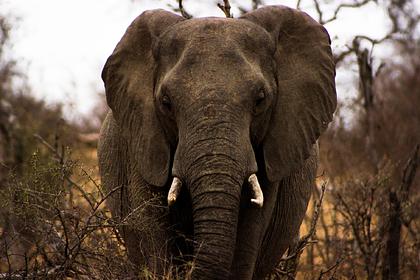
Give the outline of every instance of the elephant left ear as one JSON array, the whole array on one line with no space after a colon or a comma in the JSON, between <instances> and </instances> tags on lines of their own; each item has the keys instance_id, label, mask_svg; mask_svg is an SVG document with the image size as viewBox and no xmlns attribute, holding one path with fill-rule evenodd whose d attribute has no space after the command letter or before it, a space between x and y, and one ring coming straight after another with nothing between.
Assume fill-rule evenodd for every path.
<instances>
[{"instance_id":1,"label":"elephant left ear","mask_svg":"<svg viewBox=\"0 0 420 280\"><path fill-rule=\"evenodd\" d=\"M283 6L268 6L245 14L242 18L263 27L271 36L276 45L276 50L274 54L274 59L277 66L277 85L278 89L268 131L262 144L263 148L266 171L270 181L276 181L280 180L301 166L310 155L313 145L331 121L336 107L335 72L335 66L330 46L330 38L325 28L303 12Z\"/></svg>"}]
</instances>

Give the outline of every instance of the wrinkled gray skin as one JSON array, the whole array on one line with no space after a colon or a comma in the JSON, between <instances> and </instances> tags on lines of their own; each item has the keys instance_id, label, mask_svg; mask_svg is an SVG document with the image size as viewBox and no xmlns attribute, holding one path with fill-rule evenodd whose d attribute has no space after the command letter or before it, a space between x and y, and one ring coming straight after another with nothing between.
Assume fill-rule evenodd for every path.
<instances>
[{"instance_id":1,"label":"wrinkled gray skin","mask_svg":"<svg viewBox=\"0 0 420 280\"><path fill-rule=\"evenodd\" d=\"M132 23L108 60L103 71L107 100L111 110L103 124L99 146L99 162L103 185L108 191L120 186L109 201L114 218L132 222L130 226L121 226L121 232L127 246L130 260L140 267L144 265L157 272L162 269L162 259L191 254L196 256L192 279L261 279L271 271L287 248L293 244L305 213L314 181L317 163L316 141L331 120L336 106L334 61L331 53L329 36L325 29L303 12L280 6L269 6L249 13L238 19L204 18L187 20L170 12L159 10L145 12ZM252 205L247 179L253 173L257 174L264 196L263 208ZM173 207L167 207L166 197L174 175L184 183L181 194Z\"/></svg>"}]
</instances>

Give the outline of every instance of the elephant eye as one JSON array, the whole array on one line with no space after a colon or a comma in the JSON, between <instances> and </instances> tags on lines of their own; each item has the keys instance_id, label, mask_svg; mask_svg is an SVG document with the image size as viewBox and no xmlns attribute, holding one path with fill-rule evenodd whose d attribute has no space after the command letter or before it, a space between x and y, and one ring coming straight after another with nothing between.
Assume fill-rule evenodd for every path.
<instances>
[{"instance_id":1,"label":"elephant eye","mask_svg":"<svg viewBox=\"0 0 420 280\"><path fill-rule=\"evenodd\" d=\"M168 95L164 94L161 98L161 103L166 110L171 111L171 101Z\"/></svg>"},{"instance_id":2,"label":"elephant eye","mask_svg":"<svg viewBox=\"0 0 420 280\"><path fill-rule=\"evenodd\" d=\"M255 95L253 112L256 116L257 115L263 112L267 106L266 107L267 102L265 102L266 98L266 92L262 89L260 89Z\"/></svg>"},{"instance_id":3,"label":"elephant eye","mask_svg":"<svg viewBox=\"0 0 420 280\"><path fill-rule=\"evenodd\" d=\"M255 102L256 107L257 106L262 105L260 104L264 101L265 97L265 93L264 90L260 90L258 94L257 95Z\"/></svg>"}]
</instances>

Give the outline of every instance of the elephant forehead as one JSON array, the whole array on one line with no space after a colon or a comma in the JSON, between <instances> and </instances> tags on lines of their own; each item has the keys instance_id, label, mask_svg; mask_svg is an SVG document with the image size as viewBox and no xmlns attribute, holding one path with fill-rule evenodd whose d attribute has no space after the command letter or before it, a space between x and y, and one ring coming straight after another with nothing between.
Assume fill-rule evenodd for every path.
<instances>
[{"instance_id":1,"label":"elephant forehead","mask_svg":"<svg viewBox=\"0 0 420 280\"><path fill-rule=\"evenodd\" d=\"M251 22L241 19L211 18L200 18L198 19L193 19L181 22L175 25L162 35L157 44L158 52L158 58L162 59L175 60L186 54L202 56L203 59L208 58L213 58L218 55L227 54L224 56L235 53L239 51L249 55L256 55L273 54L275 46L269 34L261 27Z\"/></svg>"},{"instance_id":2,"label":"elephant forehead","mask_svg":"<svg viewBox=\"0 0 420 280\"><path fill-rule=\"evenodd\" d=\"M204 93L207 95L211 92L216 93L237 93L246 91L254 87L263 87L265 83L264 74L264 68L261 63L256 61L259 58L250 58L240 50L236 49L223 49L213 52L199 48L191 48L184 51L182 55L177 59L175 63L162 63L165 65L159 67L160 71L159 75L164 87L172 92L188 92L199 97Z\"/></svg>"},{"instance_id":3,"label":"elephant forehead","mask_svg":"<svg viewBox=\"0 0 420 280\"><path fill-rule=\"evenodd\" d=\"M263 80L263 73L271 67L274 48L271 38L265 30L254 24L245 20L217 18L203 18L185 21L177 24L162 36L155 54L159 64L159 76L168 84L183 85L185 91L198 92L198 87L202 87L207 84L212 86L223 85L225 90L238 88L237 82L243 85L248 81Z\"/></svg>"}]
</instances>

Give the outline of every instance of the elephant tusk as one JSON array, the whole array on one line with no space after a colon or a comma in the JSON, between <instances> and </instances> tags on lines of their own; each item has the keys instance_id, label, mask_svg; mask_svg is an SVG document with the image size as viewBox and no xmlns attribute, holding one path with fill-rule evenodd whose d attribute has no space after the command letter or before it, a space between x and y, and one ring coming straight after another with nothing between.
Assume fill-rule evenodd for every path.
<instances>
[{"instance_id":1,"label":"elephant tusk","mask_svg":"<svg viewBox=\"0 0 420 280\"><path fill-rule=\"evenodd\" d=\"M250 183L253 196L252 200L250 201L260 207L263 207L263 202L264 200L262 191L259 183L256 174L252 174L248 179L249 184Z\"/></svg>"},{"instance_id":2,"label":"elephant tusk","mask_svg":"<svg viewBox=\"0 0 420 280\"><path fill-rule=\"evenodd\" d=\"M174 204L181 191L182 183L180 179L176 177L174 177L173 181L170 188L167 199L168 201L168 205L171 206Z\"/></svg>"}]
</instances>

